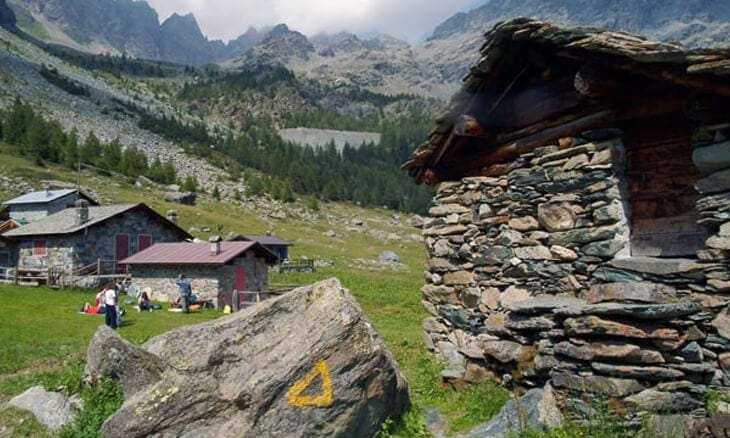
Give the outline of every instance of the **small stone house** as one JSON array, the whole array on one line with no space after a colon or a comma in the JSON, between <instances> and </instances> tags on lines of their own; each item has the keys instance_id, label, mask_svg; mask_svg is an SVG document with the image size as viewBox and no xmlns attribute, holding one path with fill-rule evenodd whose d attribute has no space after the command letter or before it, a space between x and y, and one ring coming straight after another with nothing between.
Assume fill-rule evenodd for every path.
<instances>
[{"instance_id":1,"label":"small stone house","mask_svg":"<svg viewBox=\"0 0 730 438\"><path fill-rule=\"evenodd\" d=\"M175 282L181 273L192 281L193 293L203 300L212 300L216 305L221 301L228 301L221 296L228 295L234 290L243 292L264 290L268 283L268 267L277 262L277 257L257 242L223 242L217 238L208 243L160 243L119 262L127 265L134 285L137 290L150 290L150 299L158 301L173 301L179 297L178 287Z\"/></svg>"},{"instance_id":2,"label":"small stone house","mask_svg":"<svg viewBox=\"0 0 730 438\"><path fill-rule=\"evenodd\" d=\"M568 29L525 18L501 23L486 35L480 58L431 135L404 166L417 182L438 185L423 231L428 254L422 300L430 316L424 323L426 345L451 364L444 378L470 381L508 375L525 388L550 383L563 397L575 393L614 398L629 407L652 411L687 412L704 406L707 389L730 386L730 187L730 51L684 50L675 44L650 42L629 34L590 29Z\"/></svg>"},{"instance_id":3,"label":"small stone house","mask_svg":"<svg viewBox=\"0 0 730 438\"><path fill-rule=\"evenodd\" d=\"M67 208L18 228L6 232L2 235L15 244L17 253L16 260L19 270L56 268L68 273L83 267L95 264L100 260L104 261L107 268L112 269L116 262L129 256L158 242L176 242L186 239L192 239L192 236L144 204L132 204L101 206L89 206L81 199L74 208Z\"/></svg>"},{"instance_id":4,"label":"small stone house","mask_svg":"<svg viewBox=\"0 0 730 438\"><path fill-rule=\"evenodd\" d=\"M32 222L46 217L65 209L73 207L76 201L81 199L86 201L90 205L96 206L98 204L89 197L75 189L61 189L57 190L43 189L45 190L28 193L19 197L7 201L1 204L9 209L9 217L22 223Z\"/></svg>"},{"instance_id":5,"label":"small stone house","mask_svg":"<svg viewBox=\"0 0 730 438\"><path fill-rule=\"evenodd\" d=\"M289 247L294 245L290 242L273 235L237 235L228 240L235 241L251 241L258 242L267 249L278 256L279 262L289 259Z\"/></svg>"}]
</instances>

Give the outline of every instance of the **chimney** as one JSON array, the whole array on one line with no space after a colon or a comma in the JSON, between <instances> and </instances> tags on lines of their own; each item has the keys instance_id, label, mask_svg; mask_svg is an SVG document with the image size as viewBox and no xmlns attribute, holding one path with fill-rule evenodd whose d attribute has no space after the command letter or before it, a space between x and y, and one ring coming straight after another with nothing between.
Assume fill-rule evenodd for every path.
<instances>
[{"instance_id":1,"label":"chimney","mask_svg":"<svg viewBox=\"0 0 730 438\"><path fill-rule=\"evenodd\" d=\"M45 192L45 196L48 197L50 197L51 196L50 187L49 185L44 185L43 188Z\"/></svg>"},{"instance_id":2,"label":"chimney","mask_svg":"<svg viewBox=\"0 0 730 438\"><path fill-rule=\"evenodd\" d=\"M212 236L209 238L211 253L211 255L216 256L220 254L221 250L221 244L222 238L219 236Z\"/></svg>"},{"instance_id":3,"label":"chimney","mask_svg":"<svg viewBox=\"0 0 730 438\"><path fill-rule=\"evenodd\" d=\"M178 212L177 210L168 210L166 214L167 219L171 222L177 225L179 217Z\"/></svg>"},{"instance_id":4,"label":"chimney","mask_svg":"<svg viewBox=\"0 0 730 438\"><path fill-rule=\"evenodd\" d=\"M89 215L88 202L85 200L79 198L74 204L76 211L76 225L79 226L89 221Z\"/></svg>"}]
</instances>

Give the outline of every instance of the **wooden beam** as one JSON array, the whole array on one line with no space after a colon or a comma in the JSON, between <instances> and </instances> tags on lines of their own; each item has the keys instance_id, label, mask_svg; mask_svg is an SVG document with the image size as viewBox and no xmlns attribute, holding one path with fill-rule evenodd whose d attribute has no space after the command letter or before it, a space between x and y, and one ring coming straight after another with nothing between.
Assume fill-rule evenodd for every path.
<instances>
[{"instance_id":1,"label":"wooden beam","mask_svg":"<svg viewBox=\"0 0 730 438\"><path fill-rule=\"evenodd\" d=\"M625 83L616 80L616 72L603 71L589 64L582 67L576 74L574 80L574 86L577 92L583 96L591 98L608 97L625 94L629 86Z\"/></svg>"},{"instance_id":2,"label":"wooden beam","mask_svg":"<svg viewBox=\"0 0 730 438\"><path fill-rule=\"evenodd\" d=\"M479 168L507 162L532 151L537 147L549 145L561 138L577 136L582 132L592 129L615 126L625 120L635 120L654 117L664 114L680 113L684 103L684 99L668 98L662 101L653 100L646 102L644 106L612 110L605 110L579 118L568 123L548 128L534 134L518 139L506 144L497 144L488 151L473 157L462 157L458 164L445 169L442 173L450 175L468 174L471 169Z\"/></svg>"},{"instance_id":3,"label":"wooden beam","mask_svg":"<svg viewBox=\"0 0 730 438\"><path fill-rule=\"evenodd\" d=\"M691 120L707 124L717 124L730 122L730 99L716 96L706 95L701 95L689 99L684 109L684 114Z\"/></svg>"}]
</instances>

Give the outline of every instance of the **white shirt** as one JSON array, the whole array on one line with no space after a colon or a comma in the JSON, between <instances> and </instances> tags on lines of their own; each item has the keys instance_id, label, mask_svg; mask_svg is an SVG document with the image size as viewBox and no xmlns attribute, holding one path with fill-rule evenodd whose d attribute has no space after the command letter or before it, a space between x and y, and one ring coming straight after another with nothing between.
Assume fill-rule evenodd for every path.
<instances>
[{"instance_id":1,"label":"white shirt","mask_svg":"<svg viewBox=\"0 0 730 438\"><path fill-rule=\"evenodd\" d=\"M116 299L117 297L116 290L112 288L111 288L104 290L104 304L107 306L115 306L116 304Z\"/></svg>"}]
</instances>

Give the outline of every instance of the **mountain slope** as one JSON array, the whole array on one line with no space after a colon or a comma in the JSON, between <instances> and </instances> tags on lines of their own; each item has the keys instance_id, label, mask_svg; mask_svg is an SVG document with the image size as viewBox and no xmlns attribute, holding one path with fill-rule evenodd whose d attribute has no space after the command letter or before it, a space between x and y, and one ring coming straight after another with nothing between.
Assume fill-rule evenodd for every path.
<instances>
[{"instance_id":1,"label":"mountain slope","mask_svg":"<svg viewBox=\"0 0 730 438\"><path fill-rule=\"evenodd\" d=\"M499 21L509 18L522 16L566 24L597 27L625 31L642 35L655 40L666 41L671 40L681 42L689 47L729 45L730 41L730 2L721 0L491 0L488 3L467 13L459 13L437 26L430 40L443 40L456 35L467 33L483 32Z\"/></svg>"}]
</instances>

